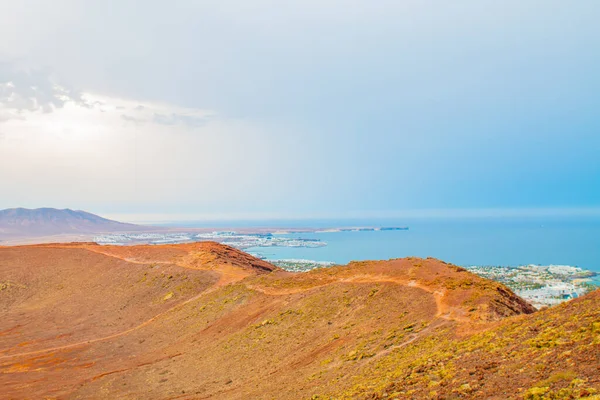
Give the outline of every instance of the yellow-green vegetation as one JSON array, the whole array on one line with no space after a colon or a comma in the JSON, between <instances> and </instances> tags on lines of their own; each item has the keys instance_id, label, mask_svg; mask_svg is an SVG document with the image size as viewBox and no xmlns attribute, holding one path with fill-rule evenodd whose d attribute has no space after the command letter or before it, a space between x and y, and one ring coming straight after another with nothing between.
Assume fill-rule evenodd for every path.
<instances>
[{"instance_id":1,"label":"yellow-green vegetation","mask_svg":"<svg viewBox=\"0 0 600 400\"><path fill-rule=\"evenodd\" d=\"M324 399L531 399L596 398L600 393L600 292L537 313L502 284L487 281L464 270L432 259L400 259L387 262L366 262L297 274L269 268L268 264L230 248L214 244L187 244L136 248L104 247L94 251L115 252L116 258L89 253L90 260L101 261L91 278L80 265L80 253L60 280L27 279L26 283L38 287L41 298L22 296L23 292L3 289L10 312L0 335L13 341L0 362L8 398L45 397L95 398L99 393L109 398L197 398ZM22 320L23 305L12 307L22 301L33 314L30 320ZM157 263L152 266L137 263L123 264L119 257ZM94 298L77 289L91 281ZM66 264L64 250L56 259L57 272ZM3 279L20 280L19 270ZM29 357L39 348L41 357ZM34 340L23 340L24 333Z\"/></svg>"},{"instance_id":2,"label":"yellow-green vegetation","mask_svg":"<svg viewBox=\"0 0 600 400\"><path fill-rule=\"evenodd\" d=\"M573 378L576 373L568 372L564 373L558 373L528 389L524 396L524 400L550 400L575 399L584 398L590 400L600 398L597 394L598 390L587 385L587 380L583 379ZM560 388L552 391L551 386Z\"/></svg>"},{"instance_id":3,"label":"yellow-green vegetation","mask_svg":"<svg viewBox=\"0 0 600 400\"><path fill-rule=\"evenodd\" d=\"M3 281L5 282L0 282L0 291L7 290L13 288L18 288L22 289L26 288L26 285L21 284L10 281Z\"/></svg>"},{"instance_id":4,"label":"yellow-green vegetation","mask_svg":"<svg viewBox=\"0 0 600 400\"><path fill-rule=\"evenodd\" d=\"M515 386L514 391L518 393L519 385L523 385L520 397L512 395L507 397L535 400L542 399L593 398L598 394L598 379L593 384L580 376L589 374L590 365L596 374L600 374L599 350L600 326L600 310L595 299L578 299L577 305L567 304L544 311L529 317L523 316L508 319L498 326L473 335L462 337L453 334L453 323L446 322L437 326L427 336L416 339L410 345L397 347L364 369L355 380L359 382L346 391L325 395L334 398L435 398L442 392L476 398L485 398L485 393L494 389L493 384ZM401 330L411 333L416 325L408 323ZM347 355L353 357L360 353L355 351ZM532 380L537 383L525 385Z\"/></svg>"}]
</instances>

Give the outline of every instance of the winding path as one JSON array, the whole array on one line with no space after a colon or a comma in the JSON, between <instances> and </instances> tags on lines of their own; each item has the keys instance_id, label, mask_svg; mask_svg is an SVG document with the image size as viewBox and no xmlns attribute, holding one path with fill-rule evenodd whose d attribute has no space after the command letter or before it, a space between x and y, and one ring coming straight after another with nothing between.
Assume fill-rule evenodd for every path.
<instances>
[{"instance_id":1,"label":"winding path","mask_svg":"<svg viewBox=\"0 0 600 400\"><path fill-rule=\"evenodd\" d=\"M217 290L222 287L232 283L238 282L251 275L250 273L229 265L219 265L219 269L205 269L220 274L219 280L212 286L198 294L158 314L136 326L110 335L86 340L75 343L27 352L0 356L0 360L31 356L57 351L66 350L109 340L124 336L147 326L163 316ZM443 300L446 291L437 290L424 286L413 280L409 280L382 275L377 276L364 274L347 278L334 278L322 284L303 288L283 289L246 284L247 288L271 296L280 296L303 292L337 283L361 284L366 283L391 283L420 289L432 294L435 300L437 308L436 317L448 320L459 320L463 318L452 314L452 310ZM170 264L185 268L199 270L200 268L193 267L174 261L161 261L157 262L141 261L87 248L90 251L131 263L142 264Z\"/></svg>"},{"instance_id":2,"label":"winding path","mask_svg":"<svg viewBox=\"0 0 600 400\"><path fill-rule=\"evenodd\" d=\"M0 356L0 360L22 357L37 355L55 351L65 350L104 341L109 340L123 336L147 326L161 317L194 301L217 290L218 289L231 283L236 282L242 279L247 275L233 273L225 271L218 271L221 275L218 281L212 286L198 294L158 314L136 326L114 334L97 338L94 338L66 345L27 352Z\"/></svg>"}]
</instances>

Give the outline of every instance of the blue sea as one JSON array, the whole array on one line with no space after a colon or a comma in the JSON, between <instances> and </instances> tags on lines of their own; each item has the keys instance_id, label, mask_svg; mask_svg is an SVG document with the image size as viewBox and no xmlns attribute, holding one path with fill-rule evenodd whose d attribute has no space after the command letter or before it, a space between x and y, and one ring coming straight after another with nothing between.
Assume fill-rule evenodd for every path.
<instances>
[{"instance_id":1,"label":"blue sea","mask_svg":"<svg viewBox=\"0 0 600 400\"><path fill-rule=\"evenodd\" d=\"M426 257L431 256L459 265L490 265L513 266L532 264L545 265L553 264L577 266L600 273L600 218L522 218L518 219L498 218L471 218L467 219L421 219L353 221L312 221L265 222L257 225L270 226L274 225L318 228L364 226L408 226L408 231L379 231L299 233L284 235L290 237L316 239L326 242L328 246L315 248L297 248L283 247L251 248L246 251L271 259L304 259L344 264L352 260L386 259L410 256Z\"/></svg>"},{"instance_id":2,"label":"blue sea","mask_svg":"<svg viewBox=\"0 0 600 400\"><path fill-rule=\"evenodd\" d=\"M245 250L268 259L304 259L345 264L353 260L372 260L396 258L410 256L433 257L462 266L481 265L515 266L532 264L541 265L571 265L600 273L600 217L566 217L496 218L418 218L395 220L304 220L248 222L199 223L195 222L177 223L178 227L211 227L217 229L233 229L237 227L267 227L275 231L281 228L310 228L314 229L352 227L408 227L408 230L398 231L323 232L287 234L283 236L320 240L326 242L328 246L315 248L265 247L250 248Z\"/></svg>"}]
</instances>

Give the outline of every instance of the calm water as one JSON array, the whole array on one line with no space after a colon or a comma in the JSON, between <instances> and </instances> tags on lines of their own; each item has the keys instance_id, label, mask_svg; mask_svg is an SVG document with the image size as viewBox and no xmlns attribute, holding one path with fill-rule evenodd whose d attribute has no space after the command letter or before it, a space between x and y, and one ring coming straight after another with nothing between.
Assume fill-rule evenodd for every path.
<instances>
[{"instance_id":1,"label":"calm water","mask_svg":"<svg viewBox=\"0 0 600 400\"><path fill-rule=\"evenodd\" d=\"M509 219L493 218L489 219L448 219L444 220L418 219L398 221L338 221L304 222L305 226L319 227L368 225L373 226L409 226L409 231L342 232L328 233L308 233L288 235L294 237L319 239L327 243L327 247L315 248L253 248L246 250L271 259L284 259L291 258L346 263L352 260L385 259L409 256L434 257L460 265L495 265L514 266L528 264L560 264L577 266L594 271L600 272L600 218L549 218ZM279 226L299 226L298 222L281 222ZM265 222L263 226L274 225Z\"/></svg>"}]
</instances>

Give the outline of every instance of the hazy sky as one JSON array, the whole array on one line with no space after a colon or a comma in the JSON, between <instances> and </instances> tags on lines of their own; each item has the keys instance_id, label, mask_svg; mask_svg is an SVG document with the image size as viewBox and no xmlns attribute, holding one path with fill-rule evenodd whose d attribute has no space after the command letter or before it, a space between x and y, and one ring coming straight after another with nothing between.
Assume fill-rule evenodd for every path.
<instances>
[{"instance_id":1,"label":"hazy sky","mask_svg":"<svg viewBox=\"0 0 600 400\"><path fill-rule=\"evenodd\" d=\"M1 0L0 5L0 153L0 208L46 206L82 209L132 220L180 217L212 218L325 217L406 215L413 212L497 209L599 210L600 199L600 1L496 0L377 0L268 0L168 1Z\"/></svg>"}]
</instances>

